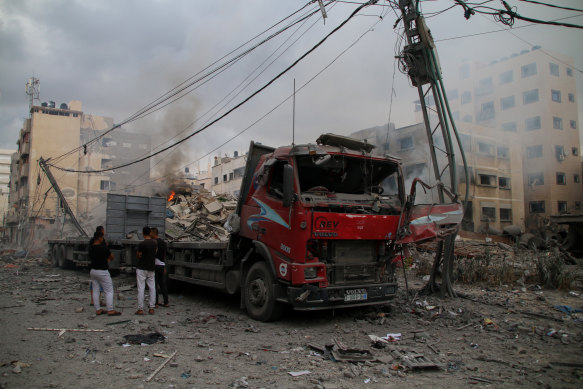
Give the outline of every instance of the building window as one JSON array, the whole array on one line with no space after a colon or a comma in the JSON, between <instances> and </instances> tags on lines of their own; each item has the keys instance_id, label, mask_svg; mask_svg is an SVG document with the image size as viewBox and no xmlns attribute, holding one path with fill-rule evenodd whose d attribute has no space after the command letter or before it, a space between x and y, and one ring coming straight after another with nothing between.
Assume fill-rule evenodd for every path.
<instances>
[{"instance_id":1,"label":"building window","mask_svg":"<svg viewBox=\"0 0 583 389\"><path fill-rule=\"evenodd\" d=\"M482 174L478 174L479 185L484 186L496 187L496 176L494 175Z\"/></svg>"},{"instance_id":2,"label":"building window","mask_svg":"<svg viewBox=\"0 0 583 389\"><path fill-rule=\"evenodd\" d=\"M406 137L399 140L400 148L400 150L406 150L413 149L414 145L413 144L413 139L410 135L409 137Z\"/></svg>"},{"instance_id":3,"label":"building window","mask_svg":"<svg viewBox=\"0 0 583 389\"><path fill-rule=\"evenodd\" d=\"M508 177L498 177L498 187L501 189L509 189L511 188L510 183L510 178Z\"/></svg>"},{"instance_id":4,"label":"building window","mask_svg":"<svg viewBox=\"0 0 583 389\"><path fill-rule=\"evenodd\" d=\"M117 144L118 143L111 138L104 137L102 140L102 145L103 147L107 147L116 146Z\"/></svg>"},{"instance_id":5,"label":"building window","mask_svg":"<svg viewBox=\"0 0 583 389\"><path fill-rule=\"evenodd\" d=\"M545 211L545 202L544 200L542 201L533 201L529 202L529 207L530 213L544 213Z\"/></svg>"},{"instance_id":6,"label":"building window","mask_svg":"<svg viewBox=\"0 0 583 389\"><path fill-rule=\"evenodd\" d=\"M567 213L567 202L565 201L558 201L558 212L559 214L563 214Z\"/></svg>"},{"instance_id":7,"label":"building window","mask_svg":"<svg viewBox=\"0 0 583 389\"><path fill-rule=\"evenodd\" d=\"M482 154L493 156L495 155L495 146L492 144L482 142L478 142L478 151L481 155Z\"/></svg>"},{"instance_id":8,"label":"building window","mask_svg":"<svg viewBox=\"0 0 583 389\"><path fill-rule=\"evenodd\" d=\"M538 89L534 89L524 92L523 93L523 103L526 104L537 102L539 99Z\"/></svg>"},{"instance_id":9,"label":"building window","mask_svg":"<svg viewBox=\"0 0 583 389\"><path fill-rule=\"evenodd\" d=\"M563 128L562 118L557 117L553 117L553 127L554 129L558 129L562 130Z\"/></svg>"},{"instance_id":10,"label":"building window","mask_svg":"<svg viewBox=\"0 0 583 389\"><path fill-rule=\"evenodd\" d=\"M536 63L530 63L532 64L528 64L521 67L521 77L524 78L536 75L537 70L536 65Z\"/></svg>"},{"instance_id":11,"label":"building window","mask_svg":"<svg viewBox=\"0 0 583 389\"><path fill-rule=\"evenodd\" d=\"M527 158L538 158L542 157L543 153L543 146L541 145L538 145L534 146L530 146L526 148L526 154Z\"/></svg>"},{"instance_id":12,"label":"building window","mask_svg":"<svg viewBox=\"0 0 583 389\"><path fill-rule=\"evenodd\" d=\"M509 147L505 146L498 146L497 151L497 157L501 159L508 159L509 157Z\"/></svg>"},{"instance_id":13,"label":"building window","mask_svg":"<svg viewBox=\"0 0 583 389\"><path fill-rule=\"evenodd\" d=\"M567 67L566 72L568 76L573 76L573 72L571 68L568 68Z\"/></svg>"},{"instance_id":14,"label":"building window","mask_svg":"<svg viewBox=\"0 0 583 389\"><path fill-rule=\"evenodd\" d=\"M552 97L552 101L561 103L561 92L558 90L553 90L552 88L551 93Z\"/></svg>"},{"instance_id":15,"label":"building window","mask_svg":"<svg viewBox=\"0 0 583 389\"><path fill-rule=\"evenodd\" d=\"M227 180L227 174L224 174L223 177L223 182L226 182Z\"/></svg>"},{"instance_id":16,"label":"building window","mask_svg":"<svg viewBox=\"0 0 583 389\"><path fill-rule=\"evenodd\" d=\"M574 204L574 209L579 211L580 209L581 211L581 201L575 201Z\"/></svg>"},{"instance_id":17,"label":"building window","mask_svg":"<svg viewBox=\"0 0 583 389\"><path fill-rule=\"evenodd\" d=\"M571 129L575 129L577 128L576 121L574 120L570 120L570 127Z\"/></svg>"},{"instance_id":18,"label":"building window","mask_svg":"<svg viewBox=\"0 0 583 389\"><path fill-rule=\"evenodd\" d=\"M138 148L143 150L147 150L148 148L147 144L140 144L139 143Z\"/></svg>"},{"instance_id":19,"label":"building window","mask_svg":"<svg viewBox=\"0 0 583 389\"><path fill-rule=\"evenodd\" d=\"M557 172L556 175L556 181L557 185L566 185L566 174L561 172Z\"/></svg>"},{"instance_id":20,"label":"building window","mask_svg":"<svg viewBox=\"0 0 583 389\"><path fill-rule=\"evenodd\" d=\"M107 169L112 167L112 159L108 159L102 158L101 161L101 168L103 169Z\"/></svg>"},{"instance_id":21,"label":"building window","mask_svg":"<svg viewBox=\"0 0 583 389\"><path fill-rule=\"evenodd\" d=\"M509 109L515 107L515 96L508 96L501 99L501 109L504 110Z\"/></svg>"},{"instance_id":22,"label":"building window","mask_svg":"<svg viewBox=\"0 0 583 389\"><path fill-rule=\"evenodd\" d=\"M532 173L528 174L528 184L531 186L540 185L544 185L544 173L540 172L538 173Z\"/></svg>"},{"instance_id":23,"label":"building window","mask_svg":"<svg viewBox=\"0 0 583 389\"><path fill-rule=\"evenodd\" d=\"M574 183L580 183L580 175L577 173L576 172L573 176L573 179Z\"/></svg>"},{"instance_id":24,"label":"building window","mask_svg":"<svg viewBox=\"0 0 583 389\"><path fill-rule=\"evenodd\" d=\"M470 91L464 91L461 96L461 104L464 104L471 103L472 99L472 96Z\"/></svg>"},{"instance_id":25,"label":"building window","mask_svg":"<svg viewBox=\"0 0 583 389\"><path fill-rule=\"evenodd\" d=\"M496 208L494 207L482 207L481 210L481 220L484 221L495 221L496 219Z\"/></svg>"},{"instance_id":26,"label":"building window","mask_svg":"<svg viewBox=\"0 0 583 389\"><path fill-rule=\"evenodd\" d=\"M501 84L504 84L509 83L513 81L513 72L514 71L510 70L500 74L499 79Z\"/></svg>"},{"instance_id":27,"label":"building window","mask_svg":"<svg viewBox=\"0 0 583 389\"><path fill-rule=\"evenodd\" d=\"M559 65L554 63L550 63L550 74L555 76L559 76Z\"/></svg>"},{"instance_id":28,"label":"building window","mask_svg":"<svg viewBox=\"0 0 583 389\"><path fill-rule=\"evenodd\" d=\"M234 178L238 178L243 177L245 169L245 167L242 167L234 169Z\"/></svg>"},{"instance_id":29,"label":"building window","mask_svg":"<svg viewBox=\"0 0 583 389\"><path fill-rule=\"evenodd\" d=\"M573 103L575 102L575 98L574 94L570 93L569 92L568 97L569 102Z\"/></svg>"},{"instance_id":30,"label":"building window","mask_svg":"<svg viewBox=\"0 0 583 389\"><path fill-rule=\"evenodd\" d=\"M494 102L487 102L482 104L480 113L478 115L478 120L481 121L489 120L494 118L495 116Z\"/></svg>"},{"instance_id":31,"label":"building window","mask_svg":"<svg viewBox=\"0 0 583 389\"><path fill-rule=\"evenodd\" d=\"M572 152L571 152L573 156L578 156L579 154L578 148L576 147L572 147Z\"/></svg>"},{"instance_id":32,"label":"building window","mask_svg":"<svg viewBox=\"0 0 583 389\"><path fill-rule=\"evenodd\" d=\"M464 117L462 119L463 122L468 123L472 123L473 121L473 120L472 116L468 114L469 115L464 115Z\"/></svg>"},{"instance_id":33,"label":"building window","mask_svg":"<svg viewBox=\"0 0 583 389\"><path fill-rule=\"evenodd\" d=\"M472 145L472 140L470 135L464 134L460 134L460 138L462 145L463 148L465 152L471 152L472 150L471 143Z\"/></svg>"},{"instance_id":34,"label":"building window","mask_svg":"<svg viewBox=\"0 0 583 389\"><path fill-rule=\"evenodd\" d=\"M229 181L233 180L234 176L233 178L233 172L230 172L229 175Z\"/></svg>"},{"instance_id":35,"label":"building window","mask_svg":"<svg viewBox=\"0 0 583 389\"><path fill-rule=\"evenodd\" d=\"M100 190L106 191L115 190L115 182L110 181L106 180L101 180L100 183Z\"/></svg>"},{"instance_id":36,"label":"building window","mask_svg":"<svg viewBox=\"0 0 583 389\"><path fill-rule=\"evenodd\" d=\"M558 161L564 161L566 154L564 147L560 145L556 145L555 148L555 154Z\"/></svg>"},{"instance_id":37,"label":"building window","mask_svg":"<svg viewBox=\"0 0 583 389\"><path fill-rule=\"evenodd\" d=\"M493 89L493 85L492 78L490 77L486 77L488 78L481 79L478 86L474 91L476 96L483 96L492 93Z\"/></svg>"},{"instance_id":38,"label":"building window","mask_svg":"<svg viewBox=\"0 0 583 389\"><path fill-rule=\"evenodd\" d=\"M540 129L541 127L541 120L540 116L535 116L537 117L528 118L525 120L525 124L526 130L533 130Z\"/></svg>"},{"instance_id":39,"label":"building window","mask_svg":"<svg viewBox=\"0 0 583 389\"><path fill-rule=\"evenodd\" d=\"M131 143L127 142L122 142L122 147L127 148L131 148Z\"/></svg>"},{"instance_id":40,"label":"building window","mask_svg":"<svg viewBox=\"0 0 583 389\"><path fill-rule=\"evenodd\" d=\"M511 132L516 132L517 130L517 126L515 122L507 122L509 123L504 123L502 124L502 128L504 131Z\"/></svg>"},{"instance_id":41,"label":"building window","mask_svg":"<svg viewBox=\"0 0 583 389\"><path fill-rule=\"evenodd\" d=\"M511 222L512 220L512 209L508 208L500 208L500 221Z\"/></svg>"},{"instance_id":42,"label":"building window","mask_svg":"<svg viewBox=\"0 0 583 389\"><path fill-rule=\"evenodd\" d=\"M216 177L214 179L214 184L217 185L218 185L219 181L219 179L220 178Z\"/></svg>"},{"instance_id":43,"label":"building window","mask_svg":"<svg viewBox=\"0 0 583 389\"><path fill-rule=\"evenodd\" d=\"M470 77L470 68L469 64L463 64L460 68L460 79L466 79Z\"/></svg>"}]
</instances>

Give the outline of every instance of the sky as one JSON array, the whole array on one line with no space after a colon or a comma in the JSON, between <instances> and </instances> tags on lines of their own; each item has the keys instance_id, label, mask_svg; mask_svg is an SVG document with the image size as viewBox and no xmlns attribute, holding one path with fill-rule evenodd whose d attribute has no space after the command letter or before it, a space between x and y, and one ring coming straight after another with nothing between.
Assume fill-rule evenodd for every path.
<instances>
[{"instance_id":1,"label":"sky","mask_svg":"<svg viewBox=\"0 0 583 389\"><path fill-rule=\"evenodd\" d=\"M74 100L82 100L84 113L111 117L118 123L244 43L307 4L305 0L274 1L270 0L225 1L179 0L100 0L0 0L0 148L14 149L23 121L28 115L28 98L25 92L26 81L33 76L40 80L40 102L55 101L57 105ZM398 127L416 123L413 100L418 99L417 91L396 67L394 59L400 31L392 28L398 16L381 0L378 5L365 8L303 60L263 91L222 120L156 159L180 156L178 164L199 161L205 167L212 156L246 152L250 139L273 146L314 141L322 133L331 132L345 135L358 130L392 122ZM182 138L243 100L287 67L346 19L359 5L346 1L327 5L327 18L323 21L320 13L271 39L181 99L158 111L124 126L128 130L147 134L158 148ZM507 28L489 16L476 14L466 21L460 6L435 15L455 4L453 0L422 1L421 7L435 40L446 86L464 60L488 63L538 45L573 58L579 108L579 123L583 123L583 30L516 21L511 33L505 31L491 32ZM583 25L583 13L556 9L517 0L506 0L521 15L544 20L572 17L563 22ZM582 9L581 0L547 0L553 4ZM295 16L317 8L317 4L310 4ZM485 5L501 8L499 0ZM294 112L293 98L294 82L296 91Z\"/></svg>"}]
</instances>

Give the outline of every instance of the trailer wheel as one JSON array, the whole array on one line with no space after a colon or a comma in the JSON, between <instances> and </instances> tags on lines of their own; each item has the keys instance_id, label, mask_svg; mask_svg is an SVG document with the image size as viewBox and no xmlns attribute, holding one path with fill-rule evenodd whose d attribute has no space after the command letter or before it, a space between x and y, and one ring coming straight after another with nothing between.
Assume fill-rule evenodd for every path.
<instances>
[{"instance_id":1,"label":"trailer wheel","mask_svg":"<svg viewBox=\"0 0 583 389\"><path fill-rule=\"evenodd\" d=\"M245 304L249 316L256 320L265 322L275 320L280 317L283 311L282 305L276 301L273 288L274 279L266 264L262 260L252 265L245 278Z\"/></svg>"},{"instance_id":2,"label":"trailer wheel","mask_svg":"<svg viewBox=\"0 0 583 389\"><path fill-rule=\"evenodd\" d=\"M66 262L65 247L64 245L60 245L58 249L58 257L57 255L58 260L58 264L61 269L65 269L66 267Z\"/></svg>"},{"instance_id":3,"label":"trailer wheel","mask_svg":"<svg viewBox=\"0 0 583 389\"><path fill-rule=\"evenodd\" d=\"M59 249L58 251L59 246L57 245L53 245L51 252L51 255L52 263L54 267L58 267L59 265L59 258L58 260L59 253Z\"/></svg>"}]
</instances>

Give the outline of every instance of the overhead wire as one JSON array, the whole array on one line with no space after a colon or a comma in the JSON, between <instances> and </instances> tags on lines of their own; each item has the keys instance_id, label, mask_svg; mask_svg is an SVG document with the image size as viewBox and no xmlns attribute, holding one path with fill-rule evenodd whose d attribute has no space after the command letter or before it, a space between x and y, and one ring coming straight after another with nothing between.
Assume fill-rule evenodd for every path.
<instances>
[{"instance_id":1,"label":"overhead wire","mask_svg":"<svg viewBox=\"0 0 583 389\"><path fill-rule=\"evenodd\" d=\"M259 34L243 43L229 53L187 79L172 89L140 109L130 116L119 123L114 125L98 137L87 142L86 144L73 149L57 157L52 158L52 162L56 163L62 158L72 153L76 152L85 146L98 140L112 131L134 120L149 111L170 99L196 83L208 77L227 66L239 60L249 53L276 36L302 21L303 19L308 18L313 14L320 12L318 7L299 18L295 20L248 49L244 51L228 61L213 69L193 81L192 80L233 53L242 48L246 45L298 13L311 4L311 1L298 10L273 25Z\"/></svg>"},{"instance_id":2,"label":"overhead wire","mask_svg":"<svg viewBox=\"0 0 583 389\"><path fill-rule=\"evenodd\" d=\"M214 152L238 137L253 127L264 119L288 101L293 98L293 94L291 94L251 124L204 155L196 160L192 161L175 171L179 171L190 164L196 162L200 161L209 156ZM376 25L385 19L381 18L373 24L354 41L336 56L306 82L296 89L296 94L300 92L337 61L342 56L358 43L367 34L372 31ZM168 176L170 176L175 173L173 172L136 186L135 187L146 185L153 182L158 181Z\"/></svg>"},{"instance_id":3,"label":"overhead wire","mask_svg":"<svg viewBox=\"0 0 583 389\"><path fill-rule=\"evenodd\" d=\"M191 134L175 143L145 157L111 168L106 169L94 170L88 172L79 170L66 168L49 164L51 166L59 170L68 172L85 173L95 173L113 170L129 166L150 158L172 148L177 146L221 120L242 106L254 97L263 91L300 62L325 42L329 37L333 35L347 24L359 12L368 5L376 3L379 0L370 0L370 1L358 7L341 23L336 27L314 46L297 59L285 69L265 84L242 101L230 109L222 115L201 128L191 133Z\"/></svg>"},{"instance_id":4,"label":"overhead wire","mask_svg":"<svg viewBox=\"0 0 583 389\"><path fill-rule=\"evenodd\" d=\"M520 1L545 6L559 9L568 10L572 11L583 12L583 9L580 9L568 7L545 3L537 1L531 0L517 0Z\"/></svg>"},{"instance_id":5,"label":"overhead wire","mask_svg":"<svg viewBox=\"0 0 583 389\"><path fill-rule=\"evenodd\" d=\"M235 94L203 124L206 124L239 95L269 67L297 42L302 37L320 21L323 17L320 17L310 25L306 31L305 31L289 45L254 77L249 82L248 80L274 55L298 32L309 19L307 19L281 44L268 56L236 86L219 101L205 112L205 113L196 119L173 137L165 141L164 143L168 143L185 132L197 122L216 108L222 103L231 95L239 89L239 91ZM157 161L153 167L157 166L172 154L170 153L158 161ZM130 183L129 188L134 183L145 176L149 172L146 172ZM336 5L337 4L333 4L330 10Z\"/></svg>"}]
</instances>

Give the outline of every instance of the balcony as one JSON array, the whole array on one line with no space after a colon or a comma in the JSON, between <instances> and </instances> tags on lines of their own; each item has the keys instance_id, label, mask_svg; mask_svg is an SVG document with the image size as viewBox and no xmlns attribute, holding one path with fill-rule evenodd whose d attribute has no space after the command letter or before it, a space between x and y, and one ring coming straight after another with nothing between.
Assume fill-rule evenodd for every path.
<instances>
[{"instance_id":1,"label":"balcony","mask_svg":"<svg viewBox=\"0 0 583 389\"><path fill-rule=\"evenodd\" d=\"M21 179L29 176L29 163L25 163L21 165L20 171L19 175Z\"/></svg>"},{"instance_id":2,"label":"balcony","mask_svg":"<svg viewBox=\"0 0 583 389\"><path fill-rule=\"evenodd\" d=\"M22 144L20 152L21 156L26 156L30 154L30 143L28 142L26 142Z\"/></svg>"}]
</instances>

